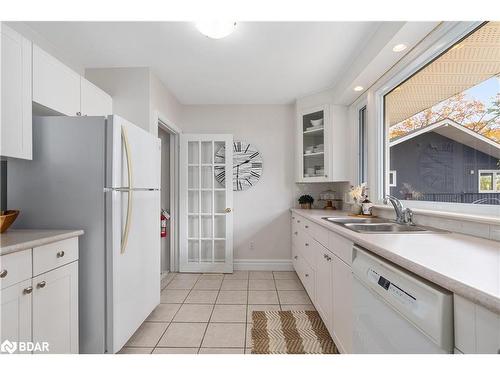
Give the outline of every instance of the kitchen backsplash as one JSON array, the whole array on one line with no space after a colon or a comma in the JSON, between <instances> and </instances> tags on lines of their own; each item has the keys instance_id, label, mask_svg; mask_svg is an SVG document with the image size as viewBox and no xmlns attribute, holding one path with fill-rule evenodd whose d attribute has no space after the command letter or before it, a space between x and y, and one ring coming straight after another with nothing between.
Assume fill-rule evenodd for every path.
<instances>
[{"instance_id":1,"label":"kitchen backsplash","mask_svg":"<svg viewBox=\"0 0 500 375\"><path fill-rule=\"evenodd\" d=\"M312 196L314 200L313 208L323 208L327 202L319 201L319 194L327 190L333 190L335 193L336 199L340 199L345 202L345 195L349 189L350 186L348 182L331 182L329 183L296 183L294 193L294 207L299 207L298 198L302 195L307 194Z\"/></svg>"}]
</instances>

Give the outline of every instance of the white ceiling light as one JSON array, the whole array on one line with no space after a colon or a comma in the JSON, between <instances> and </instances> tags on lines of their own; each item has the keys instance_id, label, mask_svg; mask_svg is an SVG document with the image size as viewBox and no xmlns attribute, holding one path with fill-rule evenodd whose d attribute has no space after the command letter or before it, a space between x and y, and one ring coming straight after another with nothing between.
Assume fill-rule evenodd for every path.
<instances>
[{"instance_id":1,"label":"white ceiling light","mask_svg":"<svg viewBox=\"0 0 500 375\"><path fill-rule=\"evenodd\" d=\"M402 44L398 44L394 46L392 50L395 52L401 52L407 49L407 46L408 45L400 43Z\"/></svg>"},{"instance_id":2,"label":"white ceiling light","mask_svg":"<svg viewBox=\"0 0 500 375\"><path fill-rule=\"evenodd\" d=\"M358 92L363 90L364 88L361 86L355 86L354 89L354 91Z\"/></svg>"},{"instance_id":3,"label":"white ceiling light","mask_svg":"<svg viewBox=\"0 0 500 375\"><path fill-rule=\"evenodd\" d=\"M199 32L208 37L214 39L220 39L225 37L231 34L234 30L236 26L236 22L232 21L203 21L195 23L195 25Z\"/></svg>"}]
</instances>

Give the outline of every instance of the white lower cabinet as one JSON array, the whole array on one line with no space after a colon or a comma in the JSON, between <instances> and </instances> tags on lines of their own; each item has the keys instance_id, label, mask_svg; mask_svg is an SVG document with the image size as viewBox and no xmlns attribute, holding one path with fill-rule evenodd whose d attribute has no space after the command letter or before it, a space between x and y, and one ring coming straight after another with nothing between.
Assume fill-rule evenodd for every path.
<instances>
[{"instance_id":1,"label":"white lower cabinet","mask_svg":"<svg viewBox=\"0 0 500 375\"><path fill-rule=\"evenodd\" d=\"M33 278L33 341L41 343L46 341L49 345L49 353L78 353L78 262L71 263Z\"/></svg>"},{"instance_id":2,"label":"white lower cabinet","mask_svg":"<svg viewBox=\"0 0 500 375\"><path fill-rule=\"evenodd\" d=\"M78 246L77 237L42 246L24 250L0 256L0 343L8 340L16 346L15 353L29 353L26 343L32 343L36 345L33 352L54 354L65 353L72 353L77 354L79 350L78 343ZM45 342L49 345L43 350Z\"/></svg>"},{"instance_id":3,"label":"white lower cabinet","mask_svg":"<svg viewBox=\"0 0 500 375\"><path fill-rule=\"evenodd\" d=\"M32 288L31 280L29 279L1 290L0 291L0 316L1 320L0 325L0 344L7 340L14 343L31 341L32 325L32 300L31 296Z\"/></svg>"},{"instance_id":4,"label":"white lower cabinet","mask_svg":"<svg viewBox=\"0 0 500 375\"><path fill-rule=\"evenodd\" d=\"M500 354L500 315L495 313L464 298L455 294L454 297L454 318L455 346L458 351L467 354Z\"/></svg>"},{"instance_id":5,"label":"white lower cabinet","mask_svg":"<svg viewBox=\"0 0 500 375\"><path fill-rule=\"evenodd\" d=\"M292 219L292 263L305 289L335 342L340 352L345 353L351 353L352 342L352 272L349 260L352 252L352 242L338 235L331 236L330 233L326 233L324 228L298 215L293 214ZM328 245L327 249L324 245Z\"/></svg>"},{"instance_id":6,"label":"white lower cabinet","mask_svg":"<svg viewBox=\"0 0 500 375\"><path fill-rule=\"evenodd\" d=\"M339 258L337 256L333 256L332 260L333 264L333 320L334 334L336 337L340 352L347 353L352 353L352 336L353 332L352 319L352 270L350 266L345 263Z\"/></svg>"},{"instance_id":7,"label":"white lower cabinet","mask_svg":"<svg viewBox=\"0 0 500 375\"><path fill-rule=\"evenodd\" d=\"M314 248L316 259L315 265L316 273L316 296L314 303L318 312L322 318L324 323L332 334L333 321L332 317L333 311L333 292L332 287L334 278L333 275L333 261L334 255L324 248L318 243Z\"/></svg>"}]
</instances>

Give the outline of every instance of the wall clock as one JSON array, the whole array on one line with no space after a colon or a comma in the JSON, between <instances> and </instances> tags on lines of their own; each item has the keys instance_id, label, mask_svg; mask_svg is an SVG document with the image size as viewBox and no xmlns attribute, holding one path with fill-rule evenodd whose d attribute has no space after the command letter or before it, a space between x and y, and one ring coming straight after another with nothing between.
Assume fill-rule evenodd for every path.
<instances>
[{"instance_id":1,"label":"wall clock","mask_svg":"<svg viewBox=\"0 0 500 375\"><path fill-rule=\"evenodd\" d=\"M233 171L232 175L234 191L241 191L246 190L257 183L262 174L263 161L260 152L252 145L248 143L240 141L233 141ZM222 166L216 166L214 171L216 180L223 185L225 184L225 168ZM224 163L225 159L225 148L223 145L215 154L215 163Z\"/></svg>"}]
</instances>

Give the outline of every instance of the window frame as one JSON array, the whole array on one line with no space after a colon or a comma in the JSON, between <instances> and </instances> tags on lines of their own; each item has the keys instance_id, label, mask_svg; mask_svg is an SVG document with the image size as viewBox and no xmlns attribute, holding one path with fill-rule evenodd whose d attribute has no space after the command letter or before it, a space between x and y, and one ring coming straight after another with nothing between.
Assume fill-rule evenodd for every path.
<instances>
[{"instance_id":1,"label":"window frame","mask_svg":"<svg viewBox=\"0 0 500 375\"><path fill-rule=\"evenodd\" d=\"M357 109L358 117L358 129L357 133L358 137L358 166L357 170L358 178L358 184L366 183L368 179L368 140L367 117L367 106L365 102Z\"/></svg>"},{"instance_id":2,"label":"window frame","mask_svg":"<svg viewBox=\"0 0 500 375\"><path fill-rule=\"evenodd\" d=\"M383 206L383 198L389 190L387 167L389 163L389 153L388 130L385 126L384 96L391 91L477 29L486 22L480 21L451 21L444 22L416 47L405 56L385 74L385 79L381 79L368 93L368 109L374 113L369 121L374 121L376 135L373 148L369 155L371 160L375 162L374 179L369 184L377 205ZM424 210L428 213L448 213L462 215L481 215L497 217L500 212L500 207L496 205L480 205L440 202L410 200L405 202L405 206L409 207L415 210Z\"/></svg>"},{"instance_id":3,"label":"window frame","mask_svg":"<svg viewBox=\"0 0 500 375\"><path fill-rule=\"evenodd\" d=\"M478 170L478 193L500 193L500 189L497 189L497 181L500 177L500 170ZM493 189L491 190L482 190L481 187L481 174L492 174L492 185Z\"/></svg>"}]
</instances>

